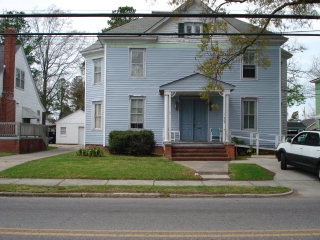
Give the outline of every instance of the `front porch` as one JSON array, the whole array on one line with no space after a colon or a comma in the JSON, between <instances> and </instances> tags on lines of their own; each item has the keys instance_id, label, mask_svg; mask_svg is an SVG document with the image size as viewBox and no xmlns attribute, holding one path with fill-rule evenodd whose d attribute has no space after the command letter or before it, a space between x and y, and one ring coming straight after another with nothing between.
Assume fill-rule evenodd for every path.
<instances>
[{"instance_id":1,"label":"front porch","mask_svg":"<svg viewBox=\"0 0 320 240\"><path fill-rule=\"evenodd\" d=\"M47 127L43 125L32 124L13 122L0 122L0 152L18 153L17 154L34 152L46 150L47 142Z\"/></svg>"}]
</instances>

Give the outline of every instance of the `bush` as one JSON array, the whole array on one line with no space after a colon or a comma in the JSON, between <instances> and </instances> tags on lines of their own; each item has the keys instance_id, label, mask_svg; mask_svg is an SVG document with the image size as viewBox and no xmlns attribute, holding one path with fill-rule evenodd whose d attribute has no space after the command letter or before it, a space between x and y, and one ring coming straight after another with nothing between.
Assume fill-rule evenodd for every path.
<instances>
[{"instance_id":1,"label":"bush","mask_svg":"<svg viewBox=\"0 0 320 240\"><path fill-rule=\"evenodd\" d=\"M127 130L129 131L114 131L110 132L109 137L109 145L108 149L111 154L123 154L128 155L141 156L152 155L155 145L154 136L153 132L149 130L135 131Z\"/></svg>"},{"instance_id":2,"label":"bush","mask_svg":"<svg viewBox=\"0 0 320 240\"><path fill-rule=\"evenodd\" d=\"M81 156L98 157L103 157L104 155L104 150L98 147L90 147L88 148L80 149L77 151L76 152L77 156Z\"/></svg>"}]
</instances>

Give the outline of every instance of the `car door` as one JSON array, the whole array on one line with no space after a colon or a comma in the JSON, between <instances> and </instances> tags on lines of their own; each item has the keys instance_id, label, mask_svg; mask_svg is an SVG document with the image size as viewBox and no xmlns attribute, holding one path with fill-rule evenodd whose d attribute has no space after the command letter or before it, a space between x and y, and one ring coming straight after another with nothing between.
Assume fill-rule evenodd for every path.
<instances>
[{"instance_id":1,"label":"car door","mask_svg":"<svg viewBox=\"0 0 320 240\"><path fill-rule=\"evenodd\" d=\"M320 140L319 133L317 132L308 132L308 134L306 138L305 144L302 151L302 156L299 160L300 163L302 167L306 169L311 171L316 172L319 164L320 154Z\"/></svg>"},{"instance_id":2,"label":"car door","mask_svg":"<svg viewBox=\"0 0 320 240\"><path fill-rule=\"evenodd\" d=\"M287 155L287 160L289 164L297 165L301 165L302 164L300 160L302 155L303 155L303 148L305 145L306 139L308 134L307 132L303 132L299 134L292 139L290 146L286 151Z\"/></svg>"}]
</instances>

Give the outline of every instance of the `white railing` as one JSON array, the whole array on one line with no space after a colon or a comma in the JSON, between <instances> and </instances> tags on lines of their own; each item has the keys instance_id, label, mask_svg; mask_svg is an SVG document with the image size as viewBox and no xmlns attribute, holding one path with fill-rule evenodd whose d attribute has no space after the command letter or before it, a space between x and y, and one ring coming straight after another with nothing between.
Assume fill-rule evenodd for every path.
<instances>
[{"instance_id":1,"label":"white railing","mask_svg":"<svg viewBox=\"0 0 320 240\"><path fill-rule=\"evenodd\" d=\"M239 141L234 143L237 145L250 146L256 149L256 154L259 155L259 149L263 148L266 149L276 149L279 143L285 141L285 136L281 135L273 134L269 134L257 132L238 130L231 129L230 132L230 139L233 140L237 139Z\"/></svg>"},{"instance_id":2,"label":"white railing","mask_svg":"<svg viewBox=\"0 0 320 240\"><path fill-rule=\"evenodd\" d=\"M39 137L44 138L47 134L47 127L43 125L32 124L13 122L0 122L0 137Z\"/></svg>"}]
</instances>

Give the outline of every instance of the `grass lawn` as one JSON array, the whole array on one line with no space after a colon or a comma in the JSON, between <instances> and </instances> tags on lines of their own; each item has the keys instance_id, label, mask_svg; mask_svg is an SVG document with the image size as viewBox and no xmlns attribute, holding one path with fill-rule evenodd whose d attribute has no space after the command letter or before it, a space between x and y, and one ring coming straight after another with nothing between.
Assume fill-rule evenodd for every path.
<instances>
[{"instance_id":1,"label":"grass lawn","mask_svg":"<svg viewBox=\"0 0 320 240\"><path fill-rule=\"evenodd\" d=\"M0 157L6 156L15 155L13 153L1 152L0 153Z\"/></svg>"},{"instance_id":2,"label":"grass lawn","mask_svg":"<svg viewBox=\"0 0 320 240\"><path fill-rule=\"evenodd\" d=\"M147 157L142 157L122 156L106 154L105 157L88 157L78 156L74 153L68 153L29 162L11 168L0 172L0 177L5 178L33 178L56 179L62 179L66 178L75 179L110 179L155 180L199 180L200 176L195 176L194 171L164 158L159 156Z\"/></svg>"},{"instance_id":3,"label":"grass lawn","mask_svg":"<svg viewBox=\"0 0 320 240\"><path fill-rule=\"evenodd\" d=\"M274 174L274 173L262 167L255 164L235 163L233 164L229 164L229 175L232 180L273 180Z\"/></svg>"},{"instance_id":4,"label":"grass lawn","mask_svg":"<svg viewBox=\"0 0 320 240\"><path fill-rule=\"evenodd\" d=\"M159 156L147 157L141 157L121 156L106 154L105 157L82 157L78 156L74 153L68 153L33 161L13 167L4 171L0 172L0 177L5 178L33 178L58 179L62 178L87 179L124 179L157 180L199 180L200 176L195 176L194 171L190 169ZM289 188L281 187L253 186L183 186L176 187L166 186L111 186L107 185L101 186L39 186L6 184L0 185L0 192L44 193L105 193L126 192L160 193L163 198L173 193L180 194L271 194L288 192ZM253 164L229 164L230 176L232 180L267 180L272 179L273 174L257 165Z\"/></svg>"}]
</instances>

